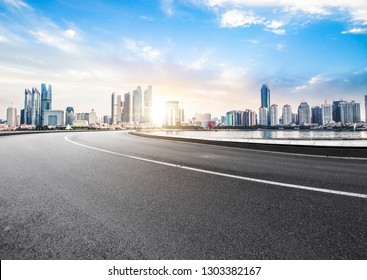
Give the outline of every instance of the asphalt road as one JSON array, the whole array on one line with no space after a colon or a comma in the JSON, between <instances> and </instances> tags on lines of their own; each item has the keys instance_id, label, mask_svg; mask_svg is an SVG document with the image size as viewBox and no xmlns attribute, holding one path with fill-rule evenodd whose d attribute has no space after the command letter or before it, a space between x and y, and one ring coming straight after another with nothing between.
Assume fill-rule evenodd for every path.
<instances>
[{"instance_id":1,"label":"asphalt road","mask_svg":"<svg viewBox=\"0 0 367 280\"><path fill-rule=\"evenodd\" d=\"M305 156L144 138L130 135L125 132L92 132L22 135L0 137L1 156L0 203L0 259L367 259L367 197L349 196L349 193L367 195L367 161L363 160ZM296 186L311 187L315 190L300 189ZM333 190L341 193L328 193L321 190ZM266 180L258 183L250 179Z\"/></svg>"}]
</instances>

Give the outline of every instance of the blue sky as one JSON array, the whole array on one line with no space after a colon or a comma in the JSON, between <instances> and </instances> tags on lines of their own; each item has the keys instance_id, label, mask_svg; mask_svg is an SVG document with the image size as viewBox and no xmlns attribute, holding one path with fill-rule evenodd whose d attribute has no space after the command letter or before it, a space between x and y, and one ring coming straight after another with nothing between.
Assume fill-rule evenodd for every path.
<instances>
[{"instance_id":1,"label":"blue sky","mask_svg":"<svg viewBox=\"0 0 367 280\"><path fill-rule=\"evenodd\" d=\"M201 0L123 1L111 0L71 1L67 0L41 1L0 0L0 118L5 118L6 109L12 101L19 111L23 106L24 88L39 87L44 82L53 85L53 109L64 109L68 106L73 106L77 112L89 112L93 107L99 116L110 114L110 96L112 92L124 94L140 85L144 88L152 84L155 110L158 119L165 100L179 100L189 119L196 112L201 113L210 112L214 116L224 115L229 110L259 109L260 101L260 88L263 83L267 83L271 90L271 102L282 106L287 103L291 105L294 112L301 101L307 101L311 106L340 99L357 101L363 103L363 97L367 92L367 2L359 0L342 1L320 0L293 1L289 0Z\"/></svg>"}]
</instances>

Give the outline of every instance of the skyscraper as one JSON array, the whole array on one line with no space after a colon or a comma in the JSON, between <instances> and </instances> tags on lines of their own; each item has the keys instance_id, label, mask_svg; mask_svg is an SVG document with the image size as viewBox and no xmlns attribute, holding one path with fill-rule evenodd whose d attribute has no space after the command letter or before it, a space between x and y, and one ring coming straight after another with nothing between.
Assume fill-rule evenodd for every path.
<instances>
[{"instance_id":1,"label":"skyscraper","mask_svg":"<svg viewBox=\"0 0 367 280\"><path fill-rule=\"evenodd\" d=\"M97 122L97 116L95 111L94 110L93 108L92 110L89 114L88 121L89 124L96 124Z\"/></svg>"},{"instance_id":2,"label":"skyscraper","mask_svg":"<svg viewBox=\"0 0 367 280\"><path fill-rule=\"evenodd\" d=\"M184 115L183 110L179 108L179 102L177 101L167 101L165 106L166 112L165 125L168 126L177 126L181 125L184 120Z\"/></svg>"},{"instance_id":3,"label":"skyscraper","mask_svg":"<svg viewBox=\"0 0 367 280\"><path fill-rule=\"evenodd\" d=\"M306 124L310 124L311 122L310 108L307 102L301 102L298 108L298 123L299 125Z\"/></svg>"},{"instance_id":4,"label":"skyscraper","mask_svg":"<svg viewBox=\"0 0 367 280\"><path fill-rule=\"evenodd\" d=\"M325 99L325 104L322 104L321 107L321 113L322 125L326 125L330 122L332 121L332 106L331 104L327 104L327 102Z\"/></svg>"},{"instance_id":5,"label":"skyscraper","mask_svg":"<svg viewBox=\"0 0 367 280\"><path fill-rule=\"evenodd\" d=\"M136 90L133 91L133 121L136 125L137 124L141 123L142 119L143 112L142 109L143 104L142 95L142 91L140 86L138 86Z\"/></svg>"},{"instance_id":6,"label":"skyscraper","mask_svg":"<svg viewBox=\"0 0 367 280\"><path fill-rule=\"evenodd\" d=\"M11 103L11 106L7 108L7 124L12 127L16 126L17 124L17 109Z\"/></svg>"},{"instance_id":7,"label":"skyscraper","mask_svg":"<svg viewBox=\"0 0 367 280\"><path fill-rule=\"evenodd\" d=\"M25 124L32 125L36 126L41 124L40 109L40 94L37 88L33 87L31 92L29 89L25 89L25 95L24 108L21 112L21 124Z\"/></svg>"},{"instance_id":8,"label":"skyscraper","mask_svg":"<svg viewBox=\"0 0 367 280\"><path fill-rule=\"evenodd\" d=\"M76 117L74 113L74 111L73 107L67 107L66 109L65 120L65 124L68 125L72 125L74 120Z\"/></svg>"},{"instance_id":9,"label":"skyscraper","mask_svg":"<svg viewBox=\"0 0 367 280\"><path fill-rule=\"evenodd\" d=\"M272 104L274 105L271 105L269 113L270 117L270 125L273 126L279 125L278 110L278 105L276 104Z\"/></svg>"},{"instance_id":10,"label":"skyscraper","mask_svg":"<svg viewBox=\"0 0 367 280\"><path fill-rule=\"evenodd\" d=\"M117 124L120 122L121 122L121 95L117 95L116 93L112 93L111 100L111 123L112 125Z\"/></svg>"},{"instance_id":11,"label":"skyscraper","mask_svg":"<svg viewBox=\"0 0 367 280\"><path fill-rule=\"evenodd\" d=\"M267 84L263 84L261 90L261 107L265 107L267 108L268 116L268 120L267 124L270 125L270 117L269 113L270 107L270 90Z\"/></svg>"},{"instance_id":12,"label":"skyscraper","mask_svg":"<svg viewBox=\"0 0 367 280\"><path fill-rule=\"evenodd\" d=\"M149 124L153 123L152 116L152 87L150 84L147 89L144 92L144 109L143 120L144 122Z\"/></svg>"},{"instance_id":13,"label":"skyscraper","mask_svg":"<svg viewBox=\"0 0 367 280\"><path fill-rule=\"evenodd\" d=\"M263 106L259 108L259 125L264 125L264 126L268 125L268 118L269 120L268 113L268 108L264 106Z\"/></svg>"},{"instance_id":14,"label":"skyscraper","mask_svg":"<svg viewBox=\"0 0 367 280\"><path fill-rule=\"evenodd\" d=\"M43 111L50 110L52 110L52 86L47 84L43 84L45 83L41 84L41 108L40 112L41 116L41 124L44 125L45 119L44 121Z\"/></svg>"},{"instance_id":15,"label":"skyscraper","mask_svg":"<svg viewBox=\"0 0 367 280\"><path fill-rule=\"evenodd\" d=\"M283 106L282 111L282 124L284 125L288 125L292 123L292 109L290 105L287 104Z\"/></svg>"},{"instance_id":16,"label":"skyscraper","mask_svg":"<svg viewBox=\"0 0 367 280\"><path fill-rule=\"evenodd\" d=\"M269 111L270 105L270 90L267 84L263 84L261 90L261 107L266 107Z\"/></svg>"},{"instance_id":17,"label":"skyscraper","mask_svg":"<svg viewBox=\"0 0 367 280\"><path fill-rule=\"evenodd\" d=\"M311 121L313 124L317 124L321 125L322 124L321 107L319 106L313 106L311 109Z\"/></svg>"},{"instance_id":18,"label":"skyscraper","mask_svg":"<svg viewBox=\"0 0 367 280\"><path fill-rule=\"evenodd\" d=\"M345 123L347 118L347 102L342 100L338 100L340 101L333 101L332 109L333 111L333 119L336 123L337 122Z\"/></svg>"},{"instance_id":19,"label":"skyscraper","mask_svg":"<svg viewBox=\"0 0 367 280\"><path fill-rule=\"evenodd\" d=\"M124 123L128 123L132 122L132 98L130 92L126 93L125 92L124 99L123 116L122 120Z\"/></svg>"}]
</instances>

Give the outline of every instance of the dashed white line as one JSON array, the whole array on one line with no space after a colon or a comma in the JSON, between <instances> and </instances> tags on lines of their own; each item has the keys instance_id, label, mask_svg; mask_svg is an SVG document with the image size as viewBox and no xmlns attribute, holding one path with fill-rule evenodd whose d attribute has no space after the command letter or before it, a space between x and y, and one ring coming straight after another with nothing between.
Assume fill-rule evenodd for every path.
<instances>
[{"instance_id":1,"label":"dashed white line","mask_svg":"<svg viewBox=\"0 0 367 280\"><path fill-rule=\"evenodd\" d=\"M64 136L65 140L73 144L86 148L110 154L126 158L157 164L187 170L219 176L253 182L265 184L305 190L319 192L332 194L353 197L362 198L367 199L367 194L349 192L327 189L306 186L279 182L267 180L253 178L242 176L229 174L207 170L203 169L180 165L144 158L115 152L107 150L94 147L79 143L69 139L69 136Z\"/></svg>"}]
</instances>

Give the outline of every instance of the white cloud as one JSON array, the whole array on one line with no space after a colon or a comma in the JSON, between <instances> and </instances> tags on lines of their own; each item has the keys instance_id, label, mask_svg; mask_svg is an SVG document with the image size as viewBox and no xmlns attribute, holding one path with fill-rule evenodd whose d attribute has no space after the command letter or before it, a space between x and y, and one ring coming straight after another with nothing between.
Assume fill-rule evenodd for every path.
<instances>
[{"instance_id":1,"label":"white cloud","mask_svg":"<svg viewBox=\"0 0 367 280\"><path fill-rule=\"evenodd\" d=\"M331 80L327 78L322 75L319 75L312 77L308 80L306 84L298 86L295 89L295 91L298 91L310 88L328 81L330 81Z\"/></svg>"},{"instance_id":2,"label":"white cloud","mask_svg":"<svg viewBox=\"0 0 367 280\"><path fill-rule=\"evenodd\" d=\"M9 39L1 35L0 36L0 43L8 43L9 41Z\"/></svg>"},{"instance_id":3,"label":"white cloud","mask_svg":"<svg viewBox=\"0 0 367 280\"><path fill-rule=\"evenodd\" d=\"M157 49L155 49L144 41L137 41L130 39L125 38L123 41L124 45L126 49L132 52L137 56L144 58L145 60L152 61L159 61L163 60L162 53Z\"/></svg>"},{"instance_id":4,"label":"white cloud","mask_svg":"<svg viewBox=\"0 0 367 280\"><path fill-rule=\"evenodd\" d=\"M71 39L75 38L76 34L77 34L75 30L69 29L65 31L64 32L64 36L67 38Z\"/></svg>"},{"instance_id":5,"label":"white cloud","mask_svg":"<svg viewBox=\"0 0 367 280\"><path fill-rule=\"evenodd\" d=\"M10 7L12 7L18 9L26 8L30 8L30 6L24 2L20 0L3 0L4 3Z\"/></svg>"},{"instance_id":6,"label":"white cloud","mask_svg":"<svg viewBox=\"0 0 367 280\"><path fill-rule=\"evenodd\" d=\"M280 29L278 28L282 27L287 24L287 22L276 20L273 20L269 21L264 23L264 24L266 28L264 29L267 31L273 32L275 34L280 35L284 35L286 33L285 29Z\"/></svg>"},{"instance_id":7,"label":"white cloud","mask_svg":"<svg viewBox=\"0 0 367 280\"><path fill-rule=\"evenodd\" d=\"M65 36L61 36L60 32L50 32L50 30L39 30L35 31L30 32L36 39L39 43L42 43L59 49L65 52L75 52L77 49L76 45L70 42L69 40L65 39L66 35ZM66 33L61 33L64 34Z\"/></svg>"},{"instance_id":8,"label":"white cloud","mask_svg":"<svg viewBox=\"0 0 367 280\"><path fill-rule=\"evenodd\" d=\"M352 28L352 29L345 31L342 32L342 34L367 34L367 28Z\"/></svg>"},{"instance_id":9,"label":"white cloud","mask_svg":"<svg viewBox=\"0 0 367 280\"><path fill-rule=\"evenodd\" d=\"M258 17L254 15L252 11L251 11L230 10L230 11L224 13L221 17L221 27L230 27L228 28L237 27L247 27L251 25L261 24L264 20L264 18Z\"/></svg>"},{"instance_id":10,"label":"white cloud","mask_svg":"<svg viewBox=\"0 0 367 280\"><path fill-rule=\"evenodd\" d=\"M199 2L217 11L218 10L227 11L235 8L238 9L246 8L246 9L258 7L263 8L268 8L280 10L291 15L297 16L300 12L309 15L322 17L327 16L331 16L335 13L346 12L350 14L352 21L367 25L367 0L350 0L346 1L340 0L304 0L300 1L290 0L201 0Z\"/></svg>"},{"instance_id":11,"label":"white cloud","mask_svg":"<svg viewBox=\"0 0 367 280\"><path fill-rule=\"evenodd\" d=\"M165 13L169 16L173 16L174 12L173 7L173 0L162 0L161 3L161 7L164 12Z\"/></svg>"}]
</instances>

